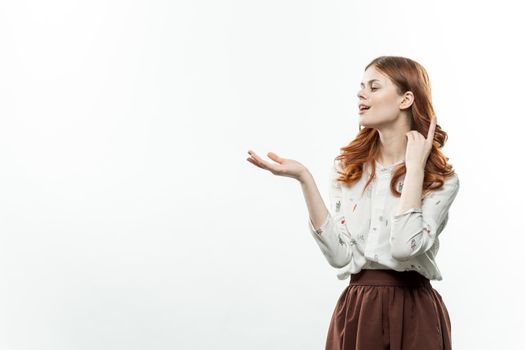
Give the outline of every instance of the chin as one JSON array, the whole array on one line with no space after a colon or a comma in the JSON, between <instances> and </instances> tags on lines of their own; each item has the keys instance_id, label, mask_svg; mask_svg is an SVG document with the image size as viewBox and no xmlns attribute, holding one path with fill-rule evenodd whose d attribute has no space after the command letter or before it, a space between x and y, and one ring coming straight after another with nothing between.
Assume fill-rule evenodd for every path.
<instances>
[{"instance_id":1,"label":"chin","mask_svg":"<svg viewBox=\"0 0 525 350\"><path fill-rule=\"evenodd\" d=\"M373 123L370 123L370 122L366 120L366 118L364 119L361 117L359 122L360 126L365 127L373 127L377 124Z\"/></svg>"},{"instance_id":2,"label":"chin","mask_svg":"<svg viewBox=\"0 0 525 350\"><path fill-rule=\"evenodd\" d=\"M370 116L366 116L360 115L359 118L359 124L364 127L372 128L372 127L376 128L389 123L389 121L387 118L379 117L374 118Z\"/></svg>"}]
</instances>

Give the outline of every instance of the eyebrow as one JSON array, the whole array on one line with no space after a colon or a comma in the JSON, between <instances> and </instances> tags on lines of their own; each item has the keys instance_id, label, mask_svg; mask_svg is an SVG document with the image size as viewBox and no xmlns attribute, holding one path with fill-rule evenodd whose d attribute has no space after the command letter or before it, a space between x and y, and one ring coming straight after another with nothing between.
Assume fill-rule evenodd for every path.
<instances>
[{"instance_id":1,"label":"eyebrow","mask_svg":"<svg viewBox=\"0 0 525 350\"><path fill-rule=\"evenodd\" d=\"M370 84L375 81L380 81L377 79L372 79L367 82ZM364 85L361 81L360 86L364 87Z\"/></svg>"}]
</instances>

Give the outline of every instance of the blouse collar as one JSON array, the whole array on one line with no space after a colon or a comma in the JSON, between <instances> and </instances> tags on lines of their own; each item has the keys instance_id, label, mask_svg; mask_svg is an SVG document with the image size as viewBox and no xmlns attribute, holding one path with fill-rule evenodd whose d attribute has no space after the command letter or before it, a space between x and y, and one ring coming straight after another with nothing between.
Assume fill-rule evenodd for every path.
<instances>
[{"instance_id":1,"label":"blouse collar","mask_svg":"<svg viewBox=\"0 0 525 350\"><path fill-rule=\"evenodd\" d=\"M404 163L405 161L404 159L388 166L384 166L381 164L376 160L375 159L376 169L376 174L390 174L393 170L395 168L400 164ZM368 162L367 164L368 173L371 174L371 166L369 166Z\"/></svg>"}]
</instances>

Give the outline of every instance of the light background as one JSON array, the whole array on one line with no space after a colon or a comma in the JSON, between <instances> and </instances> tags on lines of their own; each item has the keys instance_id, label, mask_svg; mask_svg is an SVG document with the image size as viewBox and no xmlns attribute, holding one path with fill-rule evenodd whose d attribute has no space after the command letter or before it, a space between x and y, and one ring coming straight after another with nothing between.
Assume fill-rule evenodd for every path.
<instances>
[{"instance_id":1,"label":"light background","mask_svg":"<svg viewBox=\"0 0 525 350\"><path fill-rule=\"evenodd\" d=\"M524 54L521 34L525 28L518 2L326 1L51 1L0 1L0 348L8 350L166 349L322 349L334 305L349 280L339 281L307 230L308 213L299 184L293 179L275 176L246 162L249 148L266 158L267 151L300 161L309 168L326 200L331 159L358 133L357 92L365 65L379 55L407 56L423 64L430 76L436 113L449 138L444 150L460 177L461 187L440 240L438 263L444 279L431 283L442 295L450 313L454 349L515 349L521 346L524 328L523 275L523 134Z\"/></svg>"}]
</instances>

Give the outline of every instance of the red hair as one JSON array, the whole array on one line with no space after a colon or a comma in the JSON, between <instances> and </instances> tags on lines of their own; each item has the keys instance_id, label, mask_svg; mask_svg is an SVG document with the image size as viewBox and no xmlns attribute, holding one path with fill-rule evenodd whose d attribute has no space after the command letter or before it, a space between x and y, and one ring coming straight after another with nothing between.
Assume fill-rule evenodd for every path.
<instances>
[{"instance_id":1,"label":"red hair","mask_svg":"<svg viewBox=\"0 0 525 350\"><path fill-rule=\"evenodd\" d=\"M408 111L410 118L411 130L416 130L426 137L429 129L431 117L435 115L431 98L431 87L427 72L420 64L408 58L397 56L381 56L374 59L366 66L365 70L372 66L389 77L396 87L399 95L403 94L407 91L412 91L415 99ZM337 180L350 186L360 179L364 171L363 167L366 162L371 166L371 175L364 188L363 193L375 176L376 166L375 162L378 158L380 149L380 138L377 129L364 127L360 129L354 140L346 146L340 148L341 152L334 160L341 160L342 173L338 171L340 175ZM448 159L441 150L449 136L437 123L434 134L433 145L424 169L423 197L429 192L441 188L444 184L446 178L455 174L452 166L447 163ZM393 172L390 188L395 197L400 197L401 193L397 191L396 185L400 177L407 173L405 163L400 163Z\"/></svg>"}]
</instances>

